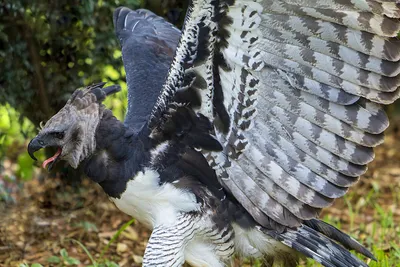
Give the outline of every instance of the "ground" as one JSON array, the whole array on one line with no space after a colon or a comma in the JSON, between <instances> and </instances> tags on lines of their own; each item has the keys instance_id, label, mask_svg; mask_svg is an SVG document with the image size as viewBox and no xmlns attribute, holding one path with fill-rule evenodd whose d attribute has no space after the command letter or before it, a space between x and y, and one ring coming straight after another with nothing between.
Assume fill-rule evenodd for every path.
<instances>
[{"instance_id":1,"label":"ground","mask_svg":"<svg viewBox=\"0 0 400 267\"><path fill-rule=\"evenodd\" d=\"M66 185L57 178L35 178L24 184L24 188L15 195L17 200L16 204L0 204L0 266L27 266L37 262L45 266L118 266L141 266L142 255L149 235L148 231L135 221L124 229L120 228L132 219L116 209L97 185L86 179L78 188ZM370 165L369 170L351 190L345 198L335 202L333 206L325 209L321 217L348 233L370 248L378 259L378 263L364 259L372 266L387 267L400 266L400 139L400 135L391 130L384 144L376 149L376 160ZM241 261L237 259L234 266L260 266L259 262ZM313 261L303 262L303 266L317 266ZM48 175L42 173L37 176Z\"/></svg>"}]
</instances>

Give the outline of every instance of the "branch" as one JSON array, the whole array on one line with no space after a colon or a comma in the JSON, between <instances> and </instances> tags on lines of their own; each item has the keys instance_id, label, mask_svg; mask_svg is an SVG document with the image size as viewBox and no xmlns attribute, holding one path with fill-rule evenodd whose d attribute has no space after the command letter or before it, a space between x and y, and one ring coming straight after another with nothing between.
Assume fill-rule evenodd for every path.
<instances>
[{"instance_id":1,"label":"branch","mask_svg":"<svg viewBox=\"0 0 400 267\"><path fill-rule=\"evenodd\" d=\"M40 107L46 118L52 116L52 110L49 103L45 83L43 76L40 56L37 43L35 38L33 37L32 32L28 25L24 24L26 25L20 26L21 31L27 44L30 58L32 64L34 68L34 80L36 81L37 89L37 93L39 97L39 101Z\"/></svg>"}]
</instances>

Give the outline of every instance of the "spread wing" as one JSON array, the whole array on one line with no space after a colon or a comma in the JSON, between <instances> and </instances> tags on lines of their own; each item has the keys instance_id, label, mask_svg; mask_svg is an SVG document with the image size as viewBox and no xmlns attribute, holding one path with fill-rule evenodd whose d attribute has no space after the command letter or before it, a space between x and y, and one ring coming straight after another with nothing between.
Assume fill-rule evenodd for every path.
<instances>
[{"instance_id":1,"label":"spread wing","mask_svg":"<svg viewBox=\"0 0 400 267\"><path fill-rule=\"evenodd\" d=\"M126 73L126 77L128 90L128 108L125 120L125 124L131 126L134 130L139 131L147 121L165 80L170 65L173 58L180 35L180 31L171 24L147 10L139 10L133 11L124 7L120 7L114 11L114 23L116 35L120 42L122 49L122 57Z\"/></svg>"},{"instance_id":2,"label":"spread wing","mask_svg":"<svg viewBox=\"0 0 400 267\"><path fill-rule=\"evenodd\" d=\"M202 128L214 135L222 146L222 151L207 151L205 136L192 136L186 144L202 149L209 163L215 170L221 182L245 208L257 222L266 227L271 227L271 220L280 225L291 227L300 226L302 221L318 217L321 209L330 205L337 198L342 197L366 170L366 165L374 159L373 148L383 142L383 132L388 126L388 119L381 104L390 104L399 97L400 43L396 36L400 29L400 10L393 1L356 0L352 1L330 0L262 0L255 2L243 0L193 0L189 7L181 38L161 93L153 110L149 123L149 128L157 140L160 131L170 131L161 140L182 136L190 126L183 126L183 122L197 124L192 115L185 115L188 109L196 111L201 121L205 117L211 121L213 128Z\"/></svg>"}]
</instances>

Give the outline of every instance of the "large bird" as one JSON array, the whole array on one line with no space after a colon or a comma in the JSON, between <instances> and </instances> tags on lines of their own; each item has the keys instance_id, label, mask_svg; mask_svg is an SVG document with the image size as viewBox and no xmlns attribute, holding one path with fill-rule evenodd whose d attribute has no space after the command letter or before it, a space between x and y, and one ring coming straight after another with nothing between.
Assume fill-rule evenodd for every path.
<instances>
[{"instance_id":1,"label":"large bird","mask_svg":"<svg viewBox=\"0 0 400 267\"><path fill-rule=\"evenodd\" d=\"M42 164L46 167L61 159L67 161L73 168L81 167L88 177L100 185L120 210L136 218L152 230L143 261L143 266L182 266L186 261L193 266L225 266L235 253L244 256L264 258L266 266L297 266L299 255L305 255L328 267L368 266L347 250L354 250L373 259L372 254L354 239L318 218L320 211L345 194L350 186L356 183L374 157L373 148L383 142L383 132L389 125L382 104L390 104L399 97L400 42L396 37L400 29L400 9L394 0L191 0L182 31L147 10L132 11L124 6L114 12L115 32L121 43L128 88L128 110L124 124L120 122L101 104L106 96L119 90L118 86L104 87L103 82L75 92L64 107L48 121L27 148L30 154L44 147L58 147L57 153Z\"/></svg>"}]
</instances>

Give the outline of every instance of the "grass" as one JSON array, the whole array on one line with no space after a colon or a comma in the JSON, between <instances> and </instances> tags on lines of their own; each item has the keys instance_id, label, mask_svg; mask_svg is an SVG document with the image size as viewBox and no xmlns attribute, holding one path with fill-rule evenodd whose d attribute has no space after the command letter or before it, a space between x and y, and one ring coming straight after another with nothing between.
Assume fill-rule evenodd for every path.
<instances>
[{"instance_id":1,"label":"grass","mask_svg":"<svg viewBox=\"0 0 400 267\"><path fill-rule=\"evenodd\" d=\"M360 254L355 254L368 263L370 267L400 267L400 246L398 243L398 238L400 234L399 226L395 224L392 211L386 212L379 204L375 205L371 204L375 210L373 222L367 223L353 224L356 217L361 216L359 211L351 212L351 207L349 207L349 214L351 222L350 233L360 233L362 239L355 234L352 234L353 237L369 248L377 259L377 262L367 259ZM336 219L329 215L324 217L324 221L325 221L340 228L340 223L338 223ZM313 260L307 260L307 262L300 265L310 267L323 266L315 263ZM394 236L398 236L393 241L389 240ZM366 234L370 232L370 236Z\"/></svg>"},{"instance_id":2,"label":"grass","mask_svg":"<svg viewBox=\"0 0 400 267\"><path fill-rule=\"evenodd\" d=\"M348 233L363 244L372 251L378 262L367 259L361 255L357 255L366 261L370 267L400 267L400 228L399 224L400 220L400 185L399 177L400 171L397 157L386 162L384 159L379 162L374 164L373 168L362 178L361 182L360 189L351 190L346 196L332 207L325 210L323 220L343 230ZM322 266L311 260L307 260L307 262L300 265L309 267L314 266ZM378 151L378 155L387 152L383 149ZM386 143L385 147L388 148L390 145Z\"/></svg>"}]
</instances>

